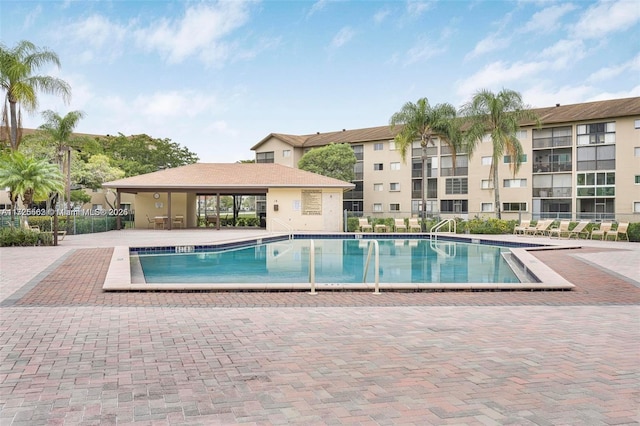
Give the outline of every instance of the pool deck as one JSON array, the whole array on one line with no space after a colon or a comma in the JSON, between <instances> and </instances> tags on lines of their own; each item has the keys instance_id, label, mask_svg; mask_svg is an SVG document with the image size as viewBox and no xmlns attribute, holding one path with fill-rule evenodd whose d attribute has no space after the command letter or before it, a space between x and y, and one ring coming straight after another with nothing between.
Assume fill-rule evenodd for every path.
<instances>
[{"instance_id":1,"label":"pool deck","mask_svg":"<svg viewBox=\"0 0 640 426\"><path fill-rule=\"evenodd\" d=\"M572 250L545 250L534 253L536 259L576 286L573 291L497 292L386 292L376 295L366 292L320 292L314 296L301 292L102 292L115 247L211 243L270 235L262 231L230 230L123 231L66 237L58 247L0 248L0 425L99 425L323 424L344 425L412 424L545 425L568 424L639 424L640 413L640 243L562 240L537 237L498 236L503 240L540 242L573 246Z\"/></svg>"}]
</instances>

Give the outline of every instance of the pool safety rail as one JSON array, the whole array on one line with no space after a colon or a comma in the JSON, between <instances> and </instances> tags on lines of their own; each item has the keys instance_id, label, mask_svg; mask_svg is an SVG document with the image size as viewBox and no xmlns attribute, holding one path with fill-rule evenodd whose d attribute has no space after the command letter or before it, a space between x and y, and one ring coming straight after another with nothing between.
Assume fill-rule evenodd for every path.
<instances>
[{"instance_id":1,"label":"pool safety rail","mask_svg":"<svg viewBox=\"0 0 640 426\"><path fill-rule=\"evenodd\" d=\"M455 219L444 219L431 227L430 232L432 238L437 238L437 233L440 232L448 232L446 233L456 234L456 223ZM441 231L446 226L448 226L447 231Z\"/></svg>"},{"instance_id":2,"label":"pool safety rail","mask_svg":"<svg viewBox=\"0 0 640 426\"><path fill-rule=\"evenodd\" d=\"M289 240L293 240L293 229L289 225L282 221L276 218L271 218L272 226L271 228L273 229L275 228L273 224L277 224L281 226L286 230Z\"/></svg>"}]
</instances>

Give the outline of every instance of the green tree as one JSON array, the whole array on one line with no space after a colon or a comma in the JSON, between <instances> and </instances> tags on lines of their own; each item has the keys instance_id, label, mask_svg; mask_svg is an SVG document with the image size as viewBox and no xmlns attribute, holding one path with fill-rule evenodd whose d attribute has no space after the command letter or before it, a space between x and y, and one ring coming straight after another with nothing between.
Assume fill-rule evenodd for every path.
<instances>
[{"instance_id":1,"label":"green tree","mask_svg":"<svg viewBox=\"0 0 640 426\"><path fill-rule=\"evenodd\" d=\"M145 134L139 135L126 136L120 134L116 136L109 136L100 139L104 153L112 159L111 164L125 171L126 177L152 172L167 168L171 168L194 163L198 161L197 155L169 139L155 139Z\"/></svg>"},{"instance_id":2,"label":"green tree","mask_svg":"<svg viewBox=\"0 0 640 426\"><path fill-rule=\"evenodd\" d=\"M390 120L390 127L393 132L397 126L402 126L395 138L396 148L400 153L402 160L406 163L407 150L412 151L413 141L419 141L422 149L421 157L423 182L422 193L422 212L424 217L426 206L426 174L425 165L427 158L427 149L429 144L434 144L437 136L450 148L454 168L456 161L456 155L461 142L461 134L459 128L459 122L456 117L456 110L451 104L445 103L431 107L427 98L420 98L416 103L408 102L404 104L400 111L393 114Z\"/></svg>"},{"instance_id":3,"label":"green tree","mask_svg":"<svg viewBox=\"0 0 640 426\"><path fill-rule=\"evenodd\" d=\"M323 147L313 149L308 152L299 160L298 165L300 169L348 182L352 181L355 177L354 167L357 161L353 150L350 145L345 143L341 144L332 143Z\"/></svg>"},{"instance_id":4,"label":"green tree","mask_svg":"<svg viewBox=\"0 0 640 426\"><path fill-rule=\"evenodd\" d=\"M27 157L19 152L14 151L0 158L0 187L8 187L12 206L12 220L18 196L22 198L24 206L28 208L32 207L34 201L42 201L47 199L51 193L60 192L63 188L63 178L58 168L54 165L44 160L39 160L32 157Z\"/></svg>"},{"instance_id":5,"label":"green tree","mask_svg":"<svg viewBox=\"0 0 640 426\"><path fill-rule=\"evenodd\" d=\"M476 93L471 100L461 108L461 113L467 121L468 128L465 134L467 152L471 156L486 134L490 136L492 143L492 162L488 178L493 180L493 186L496 217L501 219L501 207L499 187L499 165L504 154L509 155L511 159L510 168L514 176L518 172L522 162L524 153L523 148L516 136L521 124L526 121L540 125L540 120L534 112L527 108L518 92L505 89L496 94L488 90L481 90Z\"/></svg>"},{"instance_id":6,"label":"green tree","mask_svg":"<svg viewBox=\"0 0 640 426\"><path fill-rule=\"evenodd\" d=\"M37 92L42 92L48 94L61 95L65 101L69 100L71 92L70 86L64 81L55 77L39 75L33 75L41 67L51 64L61 67L57 54L49 50L36 47L33 43L26 41L20 41L14 48L8 48L0 43L0 85L6 94L2 117L2 126L3 134L0 139L4 139L8 136L9 145L12 150L17 150L21 140L21 106L28 112L36 111L38 105Z\"/></svg>"},{"instance_id":7,"label":"green tree","mask_svg":"<svg viewBox=\"0 0 640 426\"><path fill-rule=\"evenodd\" d=\"M91 156L86 163L82 162L80 167L76 170L72 169L72 175L74 182L82 186L93 189L97 189L101 188L103 183L123 178L126 175L124 171L110 164L110 160L106 155L100 154L96 154Z\"/></svg>"}]
</instances>

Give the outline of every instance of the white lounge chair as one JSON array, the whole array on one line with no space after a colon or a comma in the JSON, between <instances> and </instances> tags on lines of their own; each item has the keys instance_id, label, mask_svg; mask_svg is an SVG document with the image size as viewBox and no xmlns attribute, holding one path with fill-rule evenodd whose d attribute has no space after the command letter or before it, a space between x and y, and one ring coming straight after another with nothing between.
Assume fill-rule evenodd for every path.
<instances>
[{"instance_id":1,"label":"white lounge chair","mask_svg":"<svg viewBox=\"0 0 640 426\"><path fill-rule=\"evenodd\" d=\"M394 232L400 232L402 229L403 233L407 231L407 227L405 223L404 219L395 219L394 222Z\"/></svg>"},{"instance_id":2,"label":"white lounge chair","mask_svg":"<svg viewBox=\"0 0 640 426\"><path fill-rule=\"evenodd\" d=\"M559 225L558 227L548 229L547 234L549 237L553 237L554 235L560 238L564 235L563 234L568 236L569 230L570 221L568 220L562 220Z\"/></svg>"},{"instance_id":3,"label":"white lounge chair","mask_svg":"<svg viewBox=\"0 0 640 426\"><path fill-rule=\"evenodd\" d=\"M417 218L409 218L408 221L408 228L410 232L416 231L418 232L422 231L421 226Z\"/></svg>"},{"instance_id":4,"label":"white lounge chair","mask_svg":"<svg viewBox=\"0 0 640 426\"><path fill-rule=\"evenodd\" d=\"M607 239L611 236L615 237L614 241L617 241L619 236L624 236L625 241L629 241L628 233L628 229L629 223L622 222L624 223L619 223L616 229L608 231L605 236L605 239Z\"/></svg>"},{"instance_id":5,"label":"white lounge chair","mask_svg":"<svg viewBox=\"0 0 640 426\"><path fill-rule=\"evenodd\" d=\"M606 235L610 230L611 232L612 224L611 222L602 222L599 227L600 228L591 231L590 239L593 239L594 235L599 235L603 241L604 239L605 241Z\"/></svg>"},{"instance_id":6,"label":"white lounge chair","mask_svg":"<svg viewBox=\"0 0 640 426\"><path fill-rule=\"evenodd\" d=\"M573 229L569 230L569 232L567 238L571 238L575 236L577 240L578 238L579 240L580 236L584 234L585 238L586 239L589 234L589 230L586 230L587 226L591 223L588 221L580 221Z\"/></svg>"},{"instance_id":7,"label":"white lounge chair","mask_svg":"<svg viewBox=\"0 0 640 426\"><path fill-rule=\"evenodd\" d=\"M526 229L530 228L531 221L529 220L521 220L520 224L515 226L514 229L513 234L518 234L523 235Z\"/></svg>"},{"instance_id":8,"label":"white lounge chair","mask_svg":"<svg viewBox=\"0 0 640 426\"><path fill-rule=\"evenodd\" d=\"M364 232L367 230L371 232L373 229L372 225L369 223L367 218L359 218L359 228L360 232Z\"/></svg>"}]
</instances>

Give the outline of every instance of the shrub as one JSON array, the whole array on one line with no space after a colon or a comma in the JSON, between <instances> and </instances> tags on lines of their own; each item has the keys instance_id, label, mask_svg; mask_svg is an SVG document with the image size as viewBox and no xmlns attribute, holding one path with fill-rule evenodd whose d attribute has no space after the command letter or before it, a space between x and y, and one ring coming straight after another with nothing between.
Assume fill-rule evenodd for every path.
<instances>
[{"instance_id":1,"label":"shrub","mask_svg":"<svg viewBox=\"0 0 640 426\"><path fill-rule=\"evenodd\" d=\"M631 223L629 224L628 233L629 241L636 242L640 242L640 222L636 223Z\"/></svg>"},{"instance_id":2,"label":"shrub","mask_svg":"<svg viewBox=\"0 0 640 426\"><path fill-rule=\"evenodd\" d=\"M4 247L9 246L36 246L39 240L39 232L21 228L8 227L0 229L0 246Z\"/></svg>"}]
</instances>

